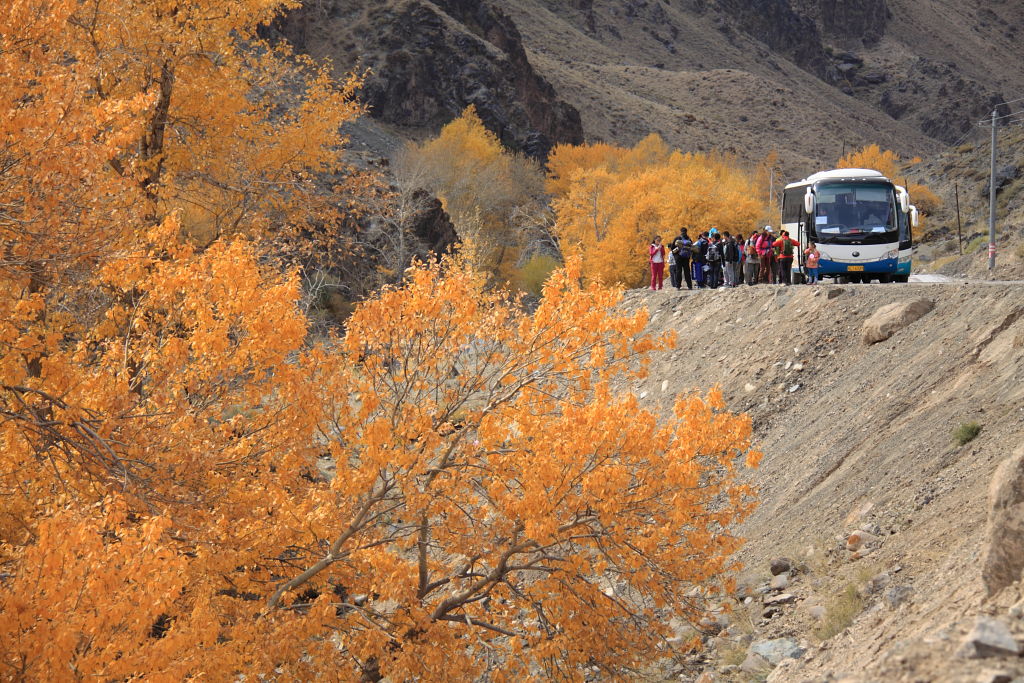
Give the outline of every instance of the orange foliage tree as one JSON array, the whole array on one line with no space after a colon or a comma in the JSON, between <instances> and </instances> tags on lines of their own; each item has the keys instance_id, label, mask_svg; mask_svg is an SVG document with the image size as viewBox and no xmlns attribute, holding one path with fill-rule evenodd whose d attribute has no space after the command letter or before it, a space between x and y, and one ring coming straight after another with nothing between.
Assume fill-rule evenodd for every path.
<instances>
[{"instance_id":1,"label":"orange foliage tree","mask_svg":"<svg viewBox=\"0 0 1024 683\"><path fill-rule=\"evenodd\" d=\"M923 184L908 182L905 174L908 167L921 160L917 158L904 163L898 154L890 150L882 150L878 144L871 144L859 150L852 151L840 159L837 168L863 168L877 170L895 182L901 182L905 184L913 203L920 209L923 214L929 214L939 209L943 201L929 188Z\"/></svg>"},{"instance_id":2,"label":"orange foliage tree","mask_svg":"<svg viewBox=\"0 0 1024 683\"><path fill-rule=\"evenodd\" d=\"M743 466L756 464L748 419L725 412L720 394L680 399L668 421L641 407L623 383L642 372L645 354L669 342L644 335L645 316L621 310L619 293L594 285L580 286L578 261L549 280L536 311L490 288L465 259L410 270L406 287L388 289L356 311L344 336L313 339L299 305L298 275L268 262L268 244L299 231L329 241L330 218L349 190L325 188L315 176L341 160L337 124L358 112L347 87L283 60L281 49L260 45L254 28L284 6L271 0L185 5L164 1L18 1L0 7L0 188L0 643L0 676L17 679L353 678L581 677L584 665L620 674L662 649L669 613L695 620L720 591L738 541L730 529L752 509L752 491L739 480ZM263 76L286 71L300 79L309 101L275 100Z\"/></svg>"},{"instance_id":3,"label":"orange foliage tree","mask_svg":"<svg viewBox=\"0 0 1024 683\"><path fill-rule=\"evenodd\" d=\"M630 150L601 144L581 147L559 146L552 151L548 189L553 192L557 232L564 250L581 253L587 265L584 276L634 287L642 284L647 270L647 246L654 235L660 234L665 241L676 235L682 227L689 227L691 235L714 226L720 230L736 232L750 230L766 211L763 196L754 175L741 168L734 159L716 154L686 154L671 150L657 135L651 135Z\"/></svg>"},{"instance_id":4,"label":"orange foliage tree","mask_svg":"<svg viewBox=\"0 0 1024 683\"><path fill-rule=\"evenodd\" d=\"M440 198L462 239L472 246L480 266L498 274L502 281L511 282L523 250L533 237L529 229L544 208L544 177L537 162L506 150L496 135L487 129L471 105L460 116L444 126L438 136L419 144L409 144L395 164L397 173L405 180L427 189Z\"/></svg>"}]
</instances>

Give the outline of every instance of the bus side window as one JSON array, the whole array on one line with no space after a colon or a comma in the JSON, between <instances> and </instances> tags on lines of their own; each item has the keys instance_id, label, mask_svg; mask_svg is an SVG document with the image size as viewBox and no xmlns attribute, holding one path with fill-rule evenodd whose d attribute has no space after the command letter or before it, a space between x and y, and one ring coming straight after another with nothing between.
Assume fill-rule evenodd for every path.
<instances>
[{"instance_id":1,"label":"bus side window","mask_svg":"<svg viewBox=\"0 0 1024 683\"><path fill-rule=\"evenodd\" d=\"M897 217L899 233L899 249L906 249L910 248L912 244L912 235L909 215L900 211L896 211Z\"/></svg>"}]
</instances>

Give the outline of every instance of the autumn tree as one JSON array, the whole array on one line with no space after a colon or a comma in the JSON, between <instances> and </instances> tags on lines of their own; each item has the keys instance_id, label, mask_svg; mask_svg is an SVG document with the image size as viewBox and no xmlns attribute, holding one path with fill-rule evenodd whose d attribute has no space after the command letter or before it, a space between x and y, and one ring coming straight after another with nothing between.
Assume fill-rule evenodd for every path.
<instances>
[{"instance_id":1,"label":"autumn tree","mask_svg":"<svg viewBox=\"0 0 1024 683\"><path fill-rule=\"evenodd\" d=\"M658 136L650 136L631 149L617 149L601 144L591 149L560 146L553 149L549 187L555 193L556 230L564 251L581 253L587 266L584 273L587 278L635 286L643 282L647 268L646 245L658 233L666 240L688 225L691 233L713 227L734 232L749 230L765 213L764 197L754 175L743 169L734 158L717 154L686 154L671 150Z\"/></svg>"},{"instance_id":2,"label":"autumn tree","mask_svg":"<svg viewBox=\"0 0 1024 683\"><path fill-rule=\"evenodd\" d=\"M544 177L537 162L506 150L496 135L487 129L473 107L469 106L460 116L444 126L438 136L419 144L409 144L393 165L400 182L428 190L441 199L461 238L472 244L481 267L496 273L501 281L513 282L520 258L533 240L544 237L540 229L546 209L543 184Z\"/></svg>"},{"instance_id":3,"label":"autumn tree","mask_svg":"<svg viewBox=\"0 0 1024 683\"><path fill-rule=\"evenodd\" d=\"M286 5L268 0L184 4L162 0L18 0L0 8L0 382L0 670L9 679L301 679L580 678L586 665L618 676L664 652L671 614L695 622L727 588L737 523L751 510L753 492L740 480L743 467L756 464L748 418L727 413L719 393L681 398L668 419L642 407L627 388L644 372L645 357L671 341L646 335L644 314L624 310L618 291L580 282L579 260L549 279L536 311L491 286L466 256L414 267L404 286L388 288L358 308L343 335L313 337L301 307L301 270L273 257L280 246L301 258L302 242L343 249L330 232L359 183L343 172L338 124L357 113L350 88L259 40L256 28ZM324 186L321 173L336 174L342 187ZM291 95L274 92L282 81L297 88Z\"/></svg>"}]
</instances>

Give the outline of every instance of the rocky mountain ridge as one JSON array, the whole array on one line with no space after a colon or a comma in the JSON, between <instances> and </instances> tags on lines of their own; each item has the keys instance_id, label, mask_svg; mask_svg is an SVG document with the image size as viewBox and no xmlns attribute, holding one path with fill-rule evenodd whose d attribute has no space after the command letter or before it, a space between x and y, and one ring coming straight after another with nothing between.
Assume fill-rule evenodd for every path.
<instances>
[{"instance_id":1,"label":"rocky mountain ridge","mask_svg":"<svg viewBox=\"0 0 1024 683\"><path fill-rule=\"evenodd\" d=\"M1024 90L1024 74L1014 67L1024 56L1017 34L1024 23L1024 8L995 0L967 4L936 0L654 0L319 0L305 4L280 22L282 32L302 50L319 57L330 57L340 70L370 67L365 93L375 117L403 138L432 133L469 104L475 105L489 127L510 146L542 158L551 144L589 139L631 144L652 131L684 150L730 149L742 157L755 159L776 148L793 175L834 162L843 148L877 141L908 156L929 156L960 137L978 117Z\"/></svg>"},{"instance_id":2,"label":"rocky mountain ridge","mask_svg":"<svg viewBox=\"0 0 1024 683\"><path fill-rule=\"evenodd\" d=\"M552 86L534 70L529 61L516 26L497 6L472 0L381 2L374 0L329 0L306 4L282 19L276 28L301 51L331 60L343 70L369 70L362 93L374 118L404 129L409 135L438 129L472 104L484 122L509 147L542 159L554 143L582 143L583 132L578 111L558 98Z\"/></svg>"}]
</instances>

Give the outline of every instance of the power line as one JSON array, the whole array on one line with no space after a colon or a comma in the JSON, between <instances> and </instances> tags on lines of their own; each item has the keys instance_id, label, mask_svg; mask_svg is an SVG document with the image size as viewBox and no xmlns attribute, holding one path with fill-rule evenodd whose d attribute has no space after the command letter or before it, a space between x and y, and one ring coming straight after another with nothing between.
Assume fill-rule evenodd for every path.
<instances>
[{"instance_id":1,"label":"power line","mask_svg":"<svg viewBox=\"0 0 1024 683\"><path fill-rule=\"evenodd\" d=\"M1016 99L1002 102L995 105L997 107L1005 105L1013 104L1014 103L1024 101L1024 97L1021 97Z\"/></svg>"},{"instance_id":2,"label":"power line","mask_svg":"<svg viewBox=\"0 0 1024 683\"><path fill-rule=\"evenodd\" d=\"M1008 114L996 117L995 120L1000 121L999 120L1016 116L1023 112L1012 112ZM991 117L987 117L979 121L979 125L990 125L992 119Z\"/></svg>"},{"instance_id":3,"label":"power line","mask_svg":"<svg viewBox=\"0 0 1024 683\"><path fill-rule=\"evenodd\" d=\"M980 126L976 126L978 127L973 127L968 130L960 139L951 145L952 149L957 147L972 134L975 133Z\"/></svg>"}]
</instances>

